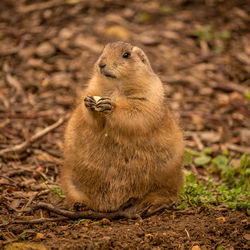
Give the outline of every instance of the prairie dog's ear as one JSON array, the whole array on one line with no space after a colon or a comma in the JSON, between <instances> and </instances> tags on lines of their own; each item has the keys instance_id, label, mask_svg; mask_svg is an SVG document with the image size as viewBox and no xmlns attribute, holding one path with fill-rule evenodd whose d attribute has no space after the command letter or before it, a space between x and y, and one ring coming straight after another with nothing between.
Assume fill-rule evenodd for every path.
<instances>
[{"instance_id":1,"label":"prairie dog's ear","mask_svg":"<svg viewBox=\"0 0 250 250\"><path fill-rule=\"evenodd\" d=\"M137 54L143 63L149 66L149 67L152 71L150 63L146 55L143 51L143 50L138 47L134 46L136 47L133 47L132 51Z\"/></svg>"}]
</instances>

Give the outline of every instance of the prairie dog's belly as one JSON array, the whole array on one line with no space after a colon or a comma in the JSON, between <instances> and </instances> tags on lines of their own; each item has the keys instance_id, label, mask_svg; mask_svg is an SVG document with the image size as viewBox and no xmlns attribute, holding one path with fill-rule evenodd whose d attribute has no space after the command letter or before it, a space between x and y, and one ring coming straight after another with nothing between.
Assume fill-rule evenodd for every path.
<instances>
[{"instance_id":1,"label":"prairie dog's belly","mask_svg":"<svg viewBox=\"0 0 250 250\"><path fill-rule=\"evenodd\" d=\"M77 163L75 167L79 170L72 172L72 181L77 190L85 193L90 200L93 199L94 209L99 210L114 210L119 208L124 203L131 198L142 198L149 190L150 186L152 186L152 178L150 178L152 167L157 164L152 157L152 151L149 147L145 147L146 143L138 144L136 148L134 143L127 140L118 142L113 138L107 138L109 135L105 137L97 143L96 141L89 142L88 150L82 152L81 158L76 161Z\"/></svg>"}]
</instances>

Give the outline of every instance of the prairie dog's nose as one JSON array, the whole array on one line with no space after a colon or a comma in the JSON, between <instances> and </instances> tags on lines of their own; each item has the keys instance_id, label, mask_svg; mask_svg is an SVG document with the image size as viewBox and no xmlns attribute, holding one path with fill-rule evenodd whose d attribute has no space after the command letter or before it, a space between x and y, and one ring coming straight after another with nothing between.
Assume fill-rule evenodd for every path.
<instances>
[{"instance_id":1,"label":"prairie dog's nose","mask_svg":"<svg viewBox=\"0 0 250 250\"><path fill-rule=\"evenodd\" d=\"M99 68L101 69L105 67L107 65L105 63L101 62L99 64Z\"/></svg>"}]
</instances>

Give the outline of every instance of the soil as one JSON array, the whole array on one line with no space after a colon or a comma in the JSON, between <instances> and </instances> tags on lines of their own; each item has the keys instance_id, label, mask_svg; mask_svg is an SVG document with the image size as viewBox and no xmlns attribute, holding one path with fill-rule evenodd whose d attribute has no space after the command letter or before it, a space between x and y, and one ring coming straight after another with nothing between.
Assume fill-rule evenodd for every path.
<instances>
[{"instance_id":1,"label":"soil","mask_svg":"<svg viewBox=\"0 0 250 250\"><path fill-rule=\"evenodd\" d=\"M250 221L245 211L233 211L222 206L206 210L201 207L182 210L170 209L146 219L127 220L68 220L45 210L30 211L31 206L41 201L59 204L52 190L59 187L58 175L62 162L63 135L65 124L51 128L59 119L71 113L77 95L91 76L91 71L94 63L106 43L113 40L127 40L143 48L149 57L153 68L163 81L171 110L176 114L185 133L187 147L200 151L207 147L211 148L214 156L228 149L235 163L244 152L250 152L250 114L249 103L250 83L250 6L247 0L213 0L205 1L191 0L165 1L118 1L54 0L45 1L37 0L1 0L0 10L0 105L0 248L6 248L15 242L25 243L26 249L66 249L237 249L249 249L250 234L249 229ZM18 151L5 153L4 150L27 141ZM48 127L51 131L34 140L33 135ZM206 176L206 170L193 167L189 171L195 171L196 175ZM40 246L27 244L39 242Z\"/></svg>"}]
</instances>

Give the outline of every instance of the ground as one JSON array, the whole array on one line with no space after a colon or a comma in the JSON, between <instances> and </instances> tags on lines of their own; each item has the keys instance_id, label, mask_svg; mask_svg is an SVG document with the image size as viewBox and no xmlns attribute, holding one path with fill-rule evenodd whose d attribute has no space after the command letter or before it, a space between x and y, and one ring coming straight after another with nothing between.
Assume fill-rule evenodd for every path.
<instances>
[{"instance_id":1,"label":"ground","mask_svg":"<svg viewBox=\"0 0 250 250\"><path fill-rule=\"evenodd\" d=\"M41 245L31 245L35 249L105 249L249 249L249 217L245 208L233 210L221 204L209 208L202 206L193 206L192 199L189 205L182 209L175 207L148 218L132 220L68 220L45 210L26 211L39 201L56 202L55 190L59 192L58 176L62 162L63 134L65 126L64 121L73 109L76 97L91 76L93 65L105 43L115 40L127 40L143 48L149 57L153 68L163 81L169 105L184 130L187 148L200 152L209 148L212 159L226 151L236 166L242 154L250 152L250 111L249 107L250 91L250 34L249 30L250 8L247 0L225 0L131 1L119 0L115 1L57 0L44 1L40 0L2 0L0 4L0 63L1 67L0 80L0 248L13 249L13 242ZM193 172L199 179L207 179L207 169L193 164L184 168L187 173ZM24 142L22 146L13 151L7 149ZM40 134L38 132L47 128L49 133ZM39 223L35 219L46 218Z\"/></svg>"}]
</instances>

